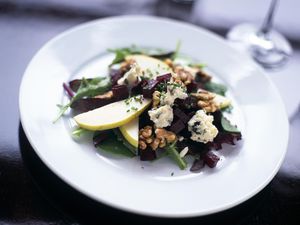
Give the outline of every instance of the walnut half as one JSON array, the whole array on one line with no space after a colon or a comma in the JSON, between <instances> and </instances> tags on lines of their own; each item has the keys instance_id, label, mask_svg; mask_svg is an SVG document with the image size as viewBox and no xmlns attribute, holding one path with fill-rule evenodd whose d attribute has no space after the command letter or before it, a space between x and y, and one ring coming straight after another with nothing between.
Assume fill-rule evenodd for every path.
<instances>
[{"instance_id":1,"label":"walnut half","mask_svg":"<svg viewBox=\"0 0 300 225\"><path fill-rule=\"evenodd\" d=\"M191 95L197 98L198 100L197 104L199 108L203 109L207 112L212 112L210 113L217 111L219 108L214 101L214 99L216 95L213 93L206 91L205 92L204 90L197 93L192 93Z\"/></svg>"},{"instance_id":2,"label":"walnut half","mask_svg":"<svg viewBox=\"0 0 300 225\"><path fill-rule=\"evenodd\" d=\"M155 131L153 134L153 128L150 126L145 126L144 128L140 129L139 134L139 147L141 150L145 150L148 146L151 147L152 150L156 150L158 147L161 148L165 147L167 143L170 143L175 141L176 140L176 136L175 133L165 130L167 129L159 128L155 129Z\"/></svg>"}]
</instances>

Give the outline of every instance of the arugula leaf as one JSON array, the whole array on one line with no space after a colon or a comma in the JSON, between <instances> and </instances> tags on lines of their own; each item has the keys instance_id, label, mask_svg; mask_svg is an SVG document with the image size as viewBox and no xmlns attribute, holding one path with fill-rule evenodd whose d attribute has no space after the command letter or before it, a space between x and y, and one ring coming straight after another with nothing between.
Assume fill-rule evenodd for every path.
<instances>
[{"instance_id":1,"label":"arugula leaf","mask_svg":"<svg viewBox=\"0 0 300 225\"><path fill-rule=\"evenodd\" d=\"M105 93L111 86L111 82L109 77L98 77L96 78L90 79L88 80L84 78L82 80L79 88L76 93L72 98L69 103L63 106L62 105L58 105L59 109L60 109L57 117L53 122L54 123L58 121L59 119L74 102L84 97L93 97L97 95Z\"/></svg>"},{"instance_id":2,"label":"arugula leaf","mask_svg":"<svg viewBox=\"0 0 300 225\"><path fill-rule=\"evenodd\" d=\"M166 151L167 151L169 156L175 161L181 170L186 169L187 167L187 165L186 161L182 158L180 156L177 150L176 146L176 142L175 142L171 144L166 146Z\"/></svg>"},{"instance_id":3,"label":"arugula leaf","mask_svg":"<svg viewBox=\"0 0 300 225\"><path fill-rule=\"evenodd\" d=\"M159 48L155 49L151 48L144 48L138 47L135 45L130 46L132 47L120 48L112 49L108 49L109 52L115 53L115 57L109 66L111 67L112 65L117 64L125 60L125 59L128 55L139 54L147 55L152 57L162 59L172 57L170 58L175 59L177 56L180 49L181 42L179 41L178 41L174 52L166 52Z\"/></svg>"},{"instance_id":4,"label":"arugula leaf","mask_svg":"<svg viewBox=\"0 0 300 225\"><path fill-rule=\"evenodd\" d=\"M181 45L181 41L179 40L178 39L174 53L172 54L171 59L174 60L176 59L179 53Z\"/></svg>"},{"instance_id":5,"label":"arugula leaf","mask_svg":"<svg viewBox=\"0 0 300 225\"><path fill-rule=\"evenodd\" d=\"M72 131L72 135L73 137L77 137L77 138L86 133L91 132L87 130L80 127L78 127Z\"/></svg>"},{"instance_id":6,"label":"arugula leaf","mask_svg":"<svg viewBox=\"0 0 300 225\"><path fill-rule=\"evenodd\" d=\"M237 126L231 124L231 123L227 118L222 115L221 120L221 125L224 131L231 133L240 133L240 132L237 127Z\"/></svg>"},{"instance_id":7,"label":"arugula leaf","mask_svg":"<svg viewBox=\"0 0 300 225\"><path fill-rule=\"evenodd\" d=\"M113 130L113 131L116 136L118 140L118 141L122 142L124 146L128 148L133 154L137 155L137 148L131 145L124 137L118 128L116 129Z\"/></svg>"},{"instance_id":8,"label":"arugula leaf","mask_svg":"<svg viewBox=\"0 0 300 225\"><path fill-rule=\"evenodd\" d=\"M124 146L122 142L117 140L118 139L114 136L110 136L109 138L98 144L97 148L99 149L113 154L120 155L132 158L133 157L136 155L134 154Z\"/></svg>"},{"instance_id":9,"label":"arugula leaf","mask_svg":"<svg viewBox=\"0 0 300 225\"><path fill-rule=\"evenodd\" d=\"M126 51L122 49L117 49L113 51L115 53L115 57L109 66L111 66L118 63L123 62L126 57L126 56L130 55L130 52Z\"/></svg>"},{"instance_id":10,"label":"arugula leaf","mask_svg":"<svg viewBox=\"0 0 300 225\"><path fill-rule=\"evenodd\" d=\"M227 92L227 87L225 85L217 83L210 81L206 83L205 82L204 89L206 89L208 91L224 96L225 96L226 90Z\"/></svg>"},{"instance_id":11,"label":"arugula leaf","mask_svg":"<svg viewBox=\"0 0 300 225\"><path fill-rule=\"evenodd\" d=\"M109 52L115 53L115 57L109 66L111 66L115 64L119 63L125 60L125 59L128 55L137 54L146 54L146 51L140 48L138 48L134 45L130 46L132 47L122 48L112 49L108 49Z\"/></svg>"},{"instance_id":12,"label":"arugula leaf","mask_svg":"<svg viewBox=\"0 0 300 225\"><path fill-rule=\"evenodd\" d=\"M191 67L193 67L201 69L205 68L207 65L204 63L192 63L188 65Z\"/></svg>"}]
</instances>

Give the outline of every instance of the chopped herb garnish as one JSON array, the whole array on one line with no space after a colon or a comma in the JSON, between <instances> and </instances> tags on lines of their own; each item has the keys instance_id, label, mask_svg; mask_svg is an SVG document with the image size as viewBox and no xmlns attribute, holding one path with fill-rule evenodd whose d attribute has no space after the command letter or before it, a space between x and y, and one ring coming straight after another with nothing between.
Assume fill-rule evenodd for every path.
<instances>
[{"instance_id":1,"label":"chopped herb garnish","mask_svg":"<svg viewBox=\"0 0 300 225\"><path fill-rule=\"evenodd\" d=\"M131 110L136 111L139 109L136 107L131 107Z\"/></svg>"}]
</instances>

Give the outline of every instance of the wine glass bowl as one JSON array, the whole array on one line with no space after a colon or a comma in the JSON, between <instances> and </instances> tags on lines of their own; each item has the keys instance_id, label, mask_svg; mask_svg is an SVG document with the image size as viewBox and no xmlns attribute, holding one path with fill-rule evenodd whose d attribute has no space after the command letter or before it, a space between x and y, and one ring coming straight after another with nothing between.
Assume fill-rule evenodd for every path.
<instances>
[{"instance_id":1,"label":"wine glass bowl","mask_svg":"<svg viewBox=\"0 0 300 225\"><path fill-rule=\"evenodd\" d=\"M234 27L229 31L227 35L227 39L235 43L239 43L240 46L246 48L253 58L253 59L266 68L272 69L281 67L286 64L288 60L292 54L292 48L290 44L286 38L281 34L273 28L273 22L274 14L275 10L278 5L278 0L272 0L267 14L262 26L257 26L253 24L240 24Z\"/></svg>"},{"instance_id":2,"label":"wine glass bowl","mask_svg":"<svg viewBox=\"0 0 300 225\"><path fill-rule=\"evenodd\" d=\"M277 68L281 67L287 63L289 58L292 54L292 50L291 46L285 37L280 34L280 33L273 29L270 30L266 33L261 32L258 26L251 24L239 24L230 30L227 35L227 39L233 42L238 43L244 46L249 52L253 58L253 59L266 68Z\"/></svg>"}]
</instances>

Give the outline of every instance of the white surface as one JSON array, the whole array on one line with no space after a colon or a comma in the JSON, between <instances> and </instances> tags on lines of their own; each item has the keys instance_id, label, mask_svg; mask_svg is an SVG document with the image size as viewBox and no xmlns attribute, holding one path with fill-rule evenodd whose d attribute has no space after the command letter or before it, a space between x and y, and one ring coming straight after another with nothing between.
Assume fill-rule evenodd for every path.
<instances>
[{"instance_id":1,"label":"white surface","mask_svg":"<svg viewBox=\"0 0 300 225\"><path fill-rule=\"evenodd\" d=\"M227 209L251 197L269 183L278 170L285 154L288 136L288 125L282 102L274 86L259 67L245 56L227 45L225 41L207 31L194 26L162 19L143 17L122 17L95 21L82 25L64 33L46 44L32 60L24 75L20 92L20 108L21 120L26 134L35 151L48 167L73 187L94 199L121 209L142 214L169 217L183 217L203 215ZM64 119L55 124L51 122L57 113L56 104L61 102L63 93L61 84L75 74L96 56L105 53L106 49L134 44L151 47L173 49L178 39L183 41L182 52L207 63L230 88L237 103L235 108L237 121L242 130L244 141L236 150L226 149L220 152L222 160L214 170L207 169L197 174L179 170L172 162L166 159L153 163L143 163L136 159L119 158L97 152L89 142L84 143L76 142L70 136ZM174 171L174 176L169 175Z\"/></svg>"},{"instance_id":2,"label":"white surface","mask_svg":"<svg viewBox=\"0 0 300 225\"><path fill-rule=\"evenodd\" d=\"M285 107L287 113L289 118L292 118L298 109L300 105L300 92L298 91L300 82L300 77L297 72L300 68L299 64L300 60L300 50L295 50L286 65L276 70L265 70L271 80L273 81L278 89L281 96L283 100ZM228 41L230 45L238 50L242 54L248 55L249 53L246 47L237 42L232 41Z\"/></svg>"}]
</instances>

